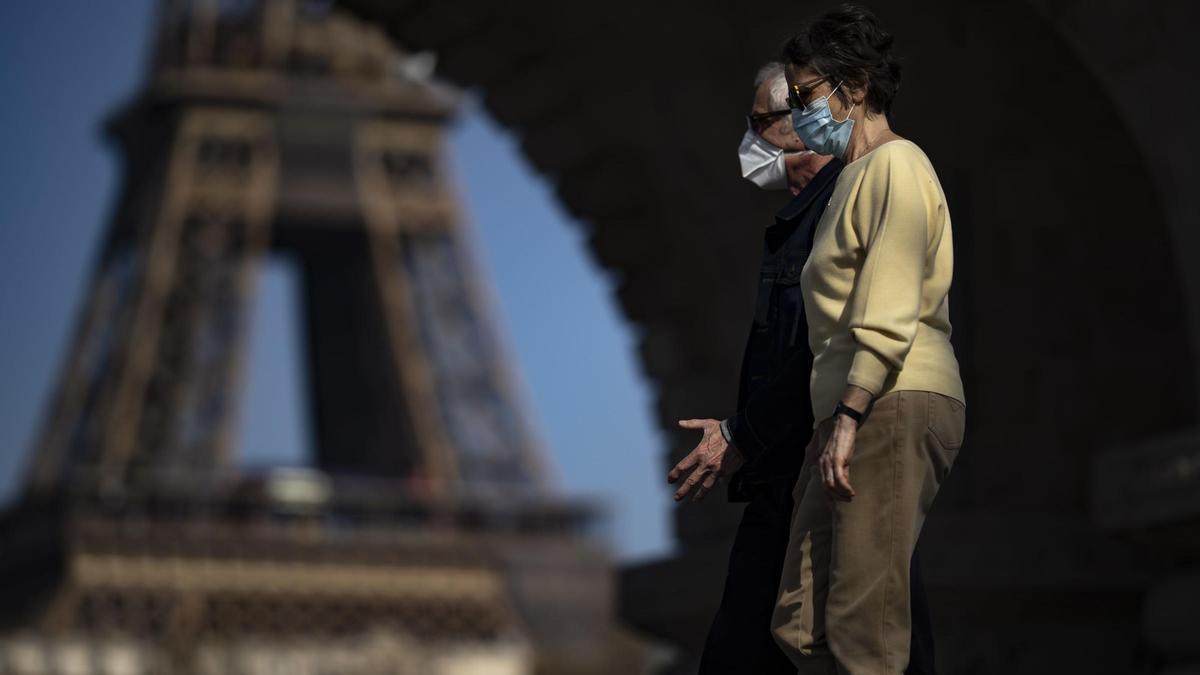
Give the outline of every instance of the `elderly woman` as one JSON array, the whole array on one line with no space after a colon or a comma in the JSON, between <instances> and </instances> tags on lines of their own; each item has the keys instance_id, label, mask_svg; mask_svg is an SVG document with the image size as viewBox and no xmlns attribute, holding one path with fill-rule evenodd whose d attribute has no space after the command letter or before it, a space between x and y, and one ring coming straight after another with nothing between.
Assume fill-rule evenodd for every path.
<instances>
[{"instance_id":1,"label":"elderly woman","mask_svg":"<svg viewBox=\"0 0 1200 675\"><path fill-rule=\"evenodd\" d=\"M774 637L801 672L883 675L902 674L909 659L910 611L909 564L923 522L964 441L965 397L950 336L948 300L953 264L952 230L946 200L932 164L919 146L891 131L887 117L900 82L900 69L891 52L892 39L868 10L846 5L812 22L786 43L783 51L794 128L807 148L842 158L845 165L817 228L811 254L800 275L814 361L810 384L815 426L795 490L790 536L772 627Z\"/></svg>"}]
</instances>

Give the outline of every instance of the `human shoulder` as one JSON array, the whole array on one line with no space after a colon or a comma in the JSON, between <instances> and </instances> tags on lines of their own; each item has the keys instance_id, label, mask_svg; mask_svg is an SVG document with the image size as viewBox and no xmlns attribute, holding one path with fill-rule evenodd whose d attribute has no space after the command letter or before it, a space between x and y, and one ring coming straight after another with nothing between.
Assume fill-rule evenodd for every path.
<instances>
[{"instance_id":1,"label":"human shoulder","mask_svg":"<svg viewBox=\"0 0 1200 675\"><path fill-rule=\"evenodd\" d=\"M917 185L936 185L938 181L931 160L917 144L907 139L902 138L884 143L855 162L862 162L861 177L864 187L868 185L881 187L910 184Z\"/></svg>"},{"instance_id":2,"label":"human shoulder","mask_svg":"<svg viewBox=\"0 0 1200 675\"><path fill-rule=\"evenodd\" d=\"M906 139L897 139L882 144L858 160L862 162L854 198L855 224L864 243L873 239L873 233L884 225L884 221L897 221L905 231L911 226L914 232L926 229L917 227L918 223L930 224L930 215L942 200L936 175L928 158L918 145Z\"/></svg>"},{"instance_id":3,"label":"human shoulder","mask_svg":"<svg viewBox=\"0 0 1200 675\"><path fill-rule=\"evenodd\" d=\"M897 161L904 162L916 162L922 164L927 164L929 160L923 150L914 142L905 138L898 138L883 143L859 159L864 162L864 169L876 169L885 168Z\"/></svg>"}]
</instances>

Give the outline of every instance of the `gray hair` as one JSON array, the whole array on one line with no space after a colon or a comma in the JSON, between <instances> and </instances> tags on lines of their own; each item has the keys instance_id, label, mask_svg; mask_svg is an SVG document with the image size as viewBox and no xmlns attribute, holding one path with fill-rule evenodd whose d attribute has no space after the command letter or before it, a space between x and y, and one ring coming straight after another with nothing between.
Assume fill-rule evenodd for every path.
<instances>
[{"instance_id":1,"label":"gray hair","mask_svg":"<svg viewBox=\"0 0 1200 675\"><path fill-rule=\"evenodd\" d=\"M770 83L770 94L769 99L772 110L786 110L788 106L788 95L783 63L772 61L760 68L755 77L754 85L756 94L759 88L765 83Z\"/></svg>"}]
</instances>

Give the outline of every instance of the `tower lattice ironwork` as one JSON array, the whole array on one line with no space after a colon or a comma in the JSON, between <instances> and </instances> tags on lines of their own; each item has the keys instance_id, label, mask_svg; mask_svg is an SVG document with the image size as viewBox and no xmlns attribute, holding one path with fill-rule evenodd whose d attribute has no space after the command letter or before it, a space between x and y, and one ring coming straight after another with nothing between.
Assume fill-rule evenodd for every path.
<instances>
[{"instance_id":1,"label":"tower lattice ironwork","mask_svg":"<svg viewBox=\"0 0 1200 675\"><path fill-rule=\"evenodd\" d=\"M636 663L636 651L612 623L610 564L587 534L593 508L555 496L499 344L441 152L443 129L456 110L456 94L430 79L426 59L396 50L381 33L317 3L292 0L168 0L162 4L146 86L107 123L126 160L125 178L71 348L34 451L21 501L2 517L6 632L0 640L0 671L18 673L297 673L610 672ZM315 456L310 469L248 474L238 469L235 442L251 311L262 261L269 254L290 256L299 271Z\"/></svg>"}]
</instances>

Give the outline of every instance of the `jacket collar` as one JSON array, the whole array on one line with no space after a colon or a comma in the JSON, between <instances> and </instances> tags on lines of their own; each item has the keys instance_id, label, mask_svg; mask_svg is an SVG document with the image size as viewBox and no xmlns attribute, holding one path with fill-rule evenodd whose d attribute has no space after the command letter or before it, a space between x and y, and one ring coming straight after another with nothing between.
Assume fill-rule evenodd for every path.
<instances>
[{"instance_id":1,"label":"jacket collar","mask_svg":"<svg viewBox=\"0 0 1200 675\"><path fill-rule=\"evenodd\" d=\"M800 216L811 206L812 202L825 192L827 186L834 182L844 166L843 162L835 156L828 162L792 200L776 213L776 223L786 223Z\"/></svg>"}]
</instances>

